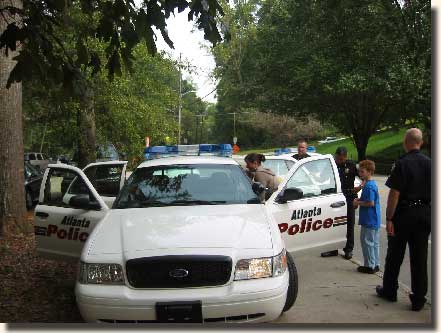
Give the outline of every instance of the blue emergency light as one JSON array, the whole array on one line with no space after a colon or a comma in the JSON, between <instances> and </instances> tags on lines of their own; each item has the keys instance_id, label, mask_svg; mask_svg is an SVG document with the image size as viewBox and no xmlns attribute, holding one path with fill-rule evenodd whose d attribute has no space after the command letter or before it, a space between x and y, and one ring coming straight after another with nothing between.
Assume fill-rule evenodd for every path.
<instances>
[{"instance_id":1,"label":"blue emergency light","mask_svg":"<svg viewBox=\"0 0 441 333\"><path fill-rule=\"evenodd\" d=\"M296 153L297 151L297 149L295 148L279 148L275 150L274 153L276 156L284 154Z\"/></svg>"},{"instance_id":2,"label":"blue emergency light","mask_svg":"<svg viewBox=\"0 0 441 333\"><path fill-rule=\"evenodd\" d=\"M173 145L145 147L144 152L145 159L149 160L159 158L165 157L180 156L198 156L202 155L207 156L213 156L232 157L232 148L231 144L199 144L195 145Z\"/></svg>"},{"instance_id":3,"label":"blue emergency light","mask_svg":"<svg viewBox=\"0 0 441 333\"><path fill-rule=\"evenodd\" d=\"M297 148L279 148L274 151L274 155L278 156L279 155L288 154L293 153L293 154L297 153ZM307 152L314 153L316 152L316 150L315 146L308 146L307 148Z\"/></svg>"}]
</instances>

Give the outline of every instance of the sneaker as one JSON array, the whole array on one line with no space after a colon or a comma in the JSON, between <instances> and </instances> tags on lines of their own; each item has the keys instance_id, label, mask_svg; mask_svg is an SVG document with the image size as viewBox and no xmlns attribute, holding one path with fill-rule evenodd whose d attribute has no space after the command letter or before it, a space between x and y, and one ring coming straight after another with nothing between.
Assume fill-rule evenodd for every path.
<instances>
[{"instance_id":1,"label":"sneaker","mask_svg":"<svg viewBox=\"0 0 441 333\"><path fill-rule=\"evenodd\" d=\"M357 269L358 272L362 273L373 274L375 273L374 269L369 267L363 266L359 266Z\"/></svg>"},{"instance_id":2,"label":"sneaker","mask_svg":"<svg viewBox=\"0 0 441 333\"><path fill-rule=\"evenodd\" d=\"M379 266L377 266L379 265L375 266L374 271L375 272L379 272L380 270Z\"/></svg>"},{"instance_id":3,"label":"sneaker","mask_svg":"<svg viewBox=\"0 0 441 333\"><path fill-rule=\"evenodd\" d=\"M391 302L397 302L397 295L390 295L386 294L383 287L379 285L377 285L376 288L376 292L378 296Z\"/></svg>"}]
</instances>

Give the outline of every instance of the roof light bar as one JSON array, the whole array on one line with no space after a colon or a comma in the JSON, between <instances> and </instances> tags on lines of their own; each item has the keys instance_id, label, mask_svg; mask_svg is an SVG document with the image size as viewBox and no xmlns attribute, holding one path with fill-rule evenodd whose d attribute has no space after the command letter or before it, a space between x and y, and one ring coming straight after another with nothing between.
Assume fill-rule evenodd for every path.
<instances>
[{"instance_id":1,"label":"roof light bar","mask_svg":"<svg viewBox=\"0 0 441 333\"><path fill-rule=\"evenodd\" d=\"M287 147L289 148L279 148L274 151L274 155L279 156L277 155L289 154L293 153L294 154L298 152L297 149L298 148L291 148ZM311 153L315 153L316 151L316 150L315 146L308 146L307 148L307 152Z\"/></svg>"},{"instance_id":2,"label":"roof light bar","mask_svg":"<svg viewBox=\"0 0 441 333\"><path fill-rule=\"evenodd\" d=\"M207 156L215 156L232 157L232 148L231 144L198 144L196 145L185 145L157 146L147 147L144 149L144 153L145 159L149 160L159 158L177 156L198 156L202 155Z\"/></svg>"}]
</instances>

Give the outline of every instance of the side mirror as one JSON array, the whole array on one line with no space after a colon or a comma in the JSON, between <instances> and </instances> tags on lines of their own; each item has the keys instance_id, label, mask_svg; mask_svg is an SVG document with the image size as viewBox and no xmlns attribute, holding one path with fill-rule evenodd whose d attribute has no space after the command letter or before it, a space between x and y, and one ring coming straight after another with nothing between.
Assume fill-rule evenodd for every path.
<instances>
[{"instance_id":1,"label":"side mirror","mask_svg":"<svg viewBox=\"0 0 441 333\"><path fill-rule=\"evenodd\" d=\"M303 192L301 189L297 188L285 188L284 190L279 193L276 199L276 202L281 203L287 203L285 202L303 198Z\"/></svg>"},{"instance_id":2,"label":"side mirror","mask_svg":"<svg viewBox=\"0 0 441 333\"><path fill-rule=\"evenodd\" d=\"M69 205L73 208L88 210L100 210L101 208L98 202L96 201L90 201L89 196L90 195L84 194L80 194L73 196L69 201Z\"/></svg>"},{"instance_id":3,"label":"side mirror","mask_svg":"<svg viewBox=\"0 0 441 333\"><path fill-rule=\"evenodd\" d=\"M254 182L252 185L252 189L255 194L259 195L265 190L267 189L259 182Z\"/></svg>"}]
</instances>

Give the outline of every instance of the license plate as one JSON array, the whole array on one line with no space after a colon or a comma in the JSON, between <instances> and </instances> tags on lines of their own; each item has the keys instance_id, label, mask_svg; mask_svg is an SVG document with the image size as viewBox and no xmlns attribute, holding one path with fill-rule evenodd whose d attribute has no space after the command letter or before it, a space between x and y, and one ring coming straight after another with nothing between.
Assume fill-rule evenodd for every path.
<instances>
[{"instance_id":1,"label":"license plate","mask_svg":"<svg viewBox=\"0 0 441 333\"><path fill-rule=\"evenodd\" d=\"M162 323L202 323L202 312L201 301L183 301L181 302L160 302L156 303L156 308L157 320Z\"/></svg>"}]
</instances>

